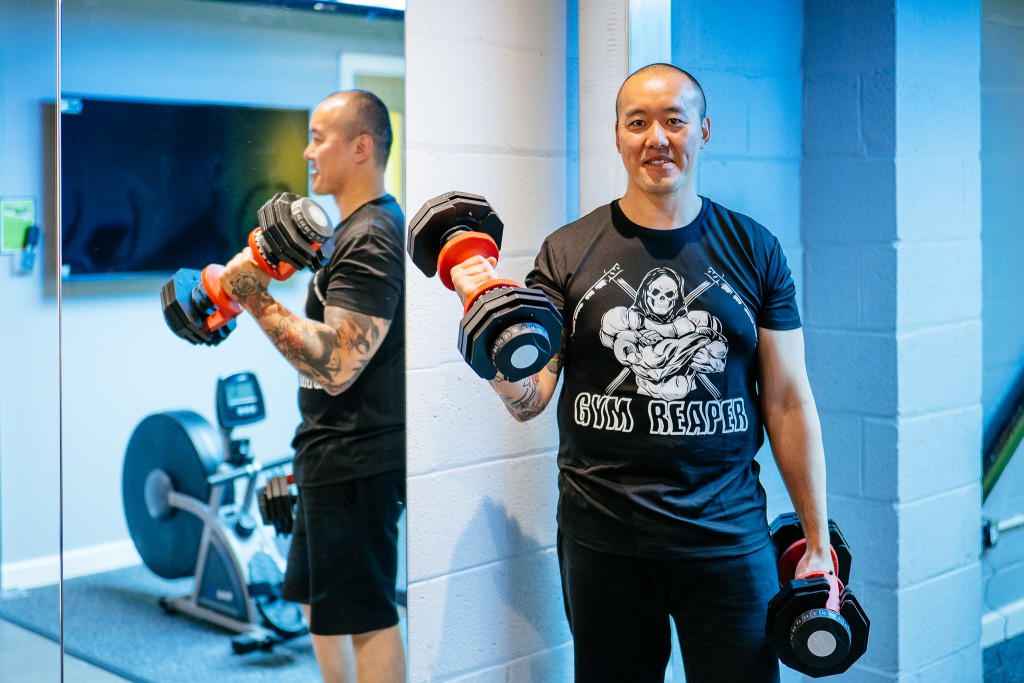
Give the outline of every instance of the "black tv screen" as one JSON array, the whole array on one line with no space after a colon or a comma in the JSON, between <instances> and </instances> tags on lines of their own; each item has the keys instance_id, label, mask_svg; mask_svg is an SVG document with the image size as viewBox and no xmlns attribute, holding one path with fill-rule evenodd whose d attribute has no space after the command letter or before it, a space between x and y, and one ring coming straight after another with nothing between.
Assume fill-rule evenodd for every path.
<instances>
[{"instance_id":1,"label":"black tv screen","mask_svg":"<svg viewBox=\"0 0 1024 683\"><path fill-rule=\"evenodd\" d=\"M61 252L62 275L65 280L164 275L182 268L200 269L211 263L224 263L245 246L248 234L256 225L257 208L279 191L308 195L307 163L302 156L308 137L308 110L225 105L64 97L61 103L61 191L62 209Z\"/></svg>"}]
</instances>

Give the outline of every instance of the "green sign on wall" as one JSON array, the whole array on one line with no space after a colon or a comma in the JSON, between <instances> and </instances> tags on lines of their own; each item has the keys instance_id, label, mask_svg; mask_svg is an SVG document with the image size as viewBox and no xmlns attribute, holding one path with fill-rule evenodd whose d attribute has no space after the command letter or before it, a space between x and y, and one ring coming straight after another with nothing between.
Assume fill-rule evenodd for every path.
<instances>
[{"instance_id":1,"label":"green sign on wall","mask_svg":"<svg viewBox=\"0 0 1024 683\"><path fill-rule=\"evenodd\" d=\"M35 224L35 202L33 198L1 198L0 203L0 242L3 254L22 250L25 244L26 233L31 226Z\"/></svg>"}]
</instances>

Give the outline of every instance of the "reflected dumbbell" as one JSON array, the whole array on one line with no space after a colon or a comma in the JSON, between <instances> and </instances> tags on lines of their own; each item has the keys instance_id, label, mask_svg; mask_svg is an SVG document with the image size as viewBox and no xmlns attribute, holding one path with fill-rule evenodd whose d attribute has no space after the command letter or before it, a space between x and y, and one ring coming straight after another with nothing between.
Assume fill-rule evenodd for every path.
<instances>
[{"instance_id":1,"label":"reflected dumbbell","mask_svg":"<svg viewBox=\"0 0 1024 683\"><path fill-rule=\"evenodd\" d=\"M458 348L466 361L481 378L493 379L498 371L506 380L517 381L538 372L557 351L562 327L561 315L544 293L537 289L525 288L513 280L494 279L484 283L466 297L464 315L461 322ZM428 277L436 275L447 288L454 289L450 274L452 268L476 255L497 259L504 225L483 196L454 191L428 201L411 220L408 236L408 251L414 264Z\"/></svg>"},{"instance_id":2,"label":"reflected dumbbell","mask_svg":"<svg viewBox=\"0 0 1024 683\"><path fill-rule=\"evenodd\" d=\"M776 518L770 529L778 560L778 575L781 589L769 603L766 624L766 633L782 664L813 678L843 673L866 652L870 622L852 591L847 588L852 557L847 543L835 522L829 519L831 552L834 569L832 573L815 572L795 577L795 569L806 548L806 541L797 514L787 513Z\"/></svg>"},{"instance_id":3,"label":"reflected dumbbell","mask_svg":"<svg viewBox=\"0 0 1024 683\"><path fill-rule=\"evenodd\" d=\"M274 280L285 280L299 270L306 268L316 271L326 262L321 247L331 236L332 228L326 212L312 199L288 193L278 193L258 210L258 227L249 233L248 242L257 265ZM161 299L165 321L176 335L194 344L216 345L223 341L235 327L235 319L244 309L220 287L220 277L224 270L223 265L211 264L202 270L180 269L162 289Z\"/></svg>"}]
</instances>

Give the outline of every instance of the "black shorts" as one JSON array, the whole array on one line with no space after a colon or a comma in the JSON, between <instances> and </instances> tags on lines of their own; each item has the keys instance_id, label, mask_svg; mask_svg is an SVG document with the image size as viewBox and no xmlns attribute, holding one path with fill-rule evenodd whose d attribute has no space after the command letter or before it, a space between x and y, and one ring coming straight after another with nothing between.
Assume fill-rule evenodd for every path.
<instances>
[{"instance_id":1,"label":"black shorts","mask_svg":"<svg viewBox=\"0 0 1024 683\"><path fill-rule=\"evenodd\" d=\"M651 560L613 555L591 550L558 533L558 553L566 612L573 638L576 683L662 683L671 654L670 618L676 623L687 683L778 683L779 675L778 660L764 631L768 602L778 589L774 550L771 545L747 555L713 559Z\"/></svg>"},{"instance_id":2,"label":"black shorts","mask_svg":"<svg viewBox=\"0 0 1024 683\"><path fill-rule=\"evenodd\" d=\"M310 632L317 635L343 635L364 633L394 626L399 622L396 599L398 519L405 505L405 475L402 470L336 484L300 488L293 532L282 590L283 599L310 605Z\"/></svg>"}]
</instances>

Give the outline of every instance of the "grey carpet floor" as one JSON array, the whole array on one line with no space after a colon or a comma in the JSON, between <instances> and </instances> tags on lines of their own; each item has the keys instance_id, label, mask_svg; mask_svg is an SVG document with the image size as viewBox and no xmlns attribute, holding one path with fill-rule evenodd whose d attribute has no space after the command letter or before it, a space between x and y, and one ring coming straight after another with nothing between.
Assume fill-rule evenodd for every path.
<instances>
[{"instance_id":1,"label":"grey carpet floor","mask_svg":"<svg viewBox=\"0 0 1024 683\"><path fill-rule=\"evenodd\" d=\"M141 566L69 580L64 583L64 620L65 652L130 680L148 683L210 683L261 682L288 683L320 680L309 637L303 636L275 646L271 651L237 655L231 649L232 633L183 615L166 615L157 602L161 596L178 596L189 592L192 580L165 581ZM53 640L58 641L58 590L55 585L23 592L0 602L0 617Z\"/></svg>"}]
</instances>

